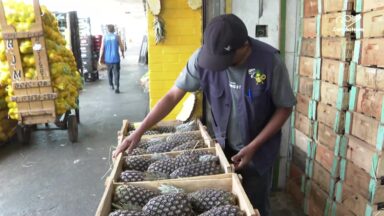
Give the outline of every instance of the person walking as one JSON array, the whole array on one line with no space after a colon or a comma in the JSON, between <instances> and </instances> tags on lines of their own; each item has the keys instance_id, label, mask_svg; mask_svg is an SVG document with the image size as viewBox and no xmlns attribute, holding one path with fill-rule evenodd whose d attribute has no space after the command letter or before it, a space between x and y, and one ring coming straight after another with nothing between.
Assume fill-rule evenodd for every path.
<instances>
[{"instance_id":1,"label":"person walking","mask_svg":"<svg viewBox=\"0 0 384 216\"><path fill-rule=\"evenodd\" d=\"M241 19L231 13L213 18L204 32L204 41L202 46L193 53L171 89L155 106L135 132L123 140L117 147L113 154L114 158L120 153L126 150L130 152L136 147L144 132L163 118L171 111L187 92L191 92L201 89L211 106L211 110L206 113L211 113L213 131L216 139L220 144L229 160L233 161L237 173L242 175L244 188L253 206L259 210L262 216L270 216L269 196L272 185L272 167L279 153L281 138L281 128L292 112L292 107L297 103L291 87L287 70L279 55L279 51L267 44L249 37L246 26Z\"/></svg>"},{"instance_id":2,"label":"person walking","mask_svg":"<svg viewBox=\"0 0 384 216\"><path fill-rule=\"evenodd\" d=\"M104 35L102 41L100 51L100 55L99 62L100 64L105 63L107 66L109 84L111 89L116 91L114 93L120 93L119 87L120 73L120 57L119 50L120 48L122 58L124 58L124 47L122 43L119 35L115 34L115 30L114 25L107 25L108 33Z\"/></svg>"}]
</instances>

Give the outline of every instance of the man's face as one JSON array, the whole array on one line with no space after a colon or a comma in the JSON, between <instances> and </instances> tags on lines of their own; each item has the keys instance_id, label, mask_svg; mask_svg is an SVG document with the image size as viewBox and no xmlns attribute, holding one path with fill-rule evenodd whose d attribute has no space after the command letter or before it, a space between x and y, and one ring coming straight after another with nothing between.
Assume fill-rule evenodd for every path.
<instances>
[{"instance_id":1,"label":"man's face","mask_svg":"<svg viewBox=\"0 0 384 216\"><path fill-rule=\"evenodd\" d=\"M246 41L243 46L236 50L235 53L232 63L232 66L236 66L240 65L245 62L245 61L249 54L250 50L249 42L247 41Z\"/></svg>"}]
</instances>

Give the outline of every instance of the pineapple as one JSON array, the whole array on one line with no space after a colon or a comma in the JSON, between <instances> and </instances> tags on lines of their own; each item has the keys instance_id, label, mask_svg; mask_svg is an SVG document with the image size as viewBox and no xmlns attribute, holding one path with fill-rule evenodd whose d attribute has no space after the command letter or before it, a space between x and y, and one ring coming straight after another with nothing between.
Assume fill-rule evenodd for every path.
<instances>
[{"instance_id":1,"label":"pineapple","mask_svg":"<svg viewBox=\"0 0 384 216\"><path fill-rule=\"evenodd\" d=\"M174 133L175 131L175 127L173 126L155 126L155 127L151 129L158 131L160 133Z\"/></svg>"},{"instance_id":2,"label":"pineapple","mask_svg":"<svg viewBox=\"0 0 384 216\"><path fill-rule=\"evenodd\" d=\"M196 156L200 157L198 156L208 155L212 155L214 154L206 150L188 150L181 153L181 154L176 157L192 156Z\"/></svg>"},{"instance_id":3,"label":"pineapple","mask_svg":"<svg viewBox=\"0 0 384 216\"><path fill-rule=\"evenodd\" d=\"M192 131L194 132L189 132L175 133L171 135L169 135L166 139L167 142L176 142L180 144L186 143L187 142L191 140L201 140L202 138L200 131Z\"/></svg>"},{"instance_id":4,"label":"pineapple","mask_svg":"<svg viewBox=\"0 0 384 216\"><path fill-rule=\"evenodd\" d=\"M215 162L209 161L205 162L201 162L193 164L188 165L178 168L171 173L170 176L172 178L191 177L196 176L213 175L217 174L222 173L222 170L219 164Z\"/></svg>"},{"instance_id":5,"label":"pineapple","mask_svg":"<svg viewBox=\"0 0 384 216\"><path fill-rule=\"evenodd\" d=\"M144 212L140 211L128 210L117 210L112 212L108 215L111 216L145 216Z\"/></svg>"},{"instance_id":6,"label":"pineapple","mask_svg":"<svg viewBox=\"0 0 384 216\"><path fill-rule=\"evenodd\" d=\"M231 205L223 205L225 206L221 206L213 208L212 209L201 214L198 216L217 216L221 215L230 216L246 216L246 213L241 210L240 209L239 207Z\"/></svg>"},{"instance_id":7,"label":"pineapple","mask_svg":"<svg viewBox=\"0 0 384 216\"><path fill-rule=\"evenodd\" d=\"M140 155L147 154L147 153L146 149L140 148L135 148L131 153L131 155Z\"/></svg>"},{"instance_id":8,"label":"pineapple","mask_svg":"<svg viewBox=\"0 0 384 216\"><path fill-rule=\"evenodd\" d=\"M218 189L201 189L188 195L191 202L192 206L195 211L195 212L200 213L211 210L212 208L225 205L235 205L236 203L236 199L235 195L230 192L224 190Z\"/></svg>"},{"instance_id":9,"label":"pineapple","mask_svg":"<svg viewBox=\"0 0 384 216\"><path fill-rule=\"evenodd\" d=\"M160 134L160 132L156 130L148 130L146 131L145 131L143 135L156 135ZM129 131L128 135L130 135L134 133L136 131Z\"/></svg>"},{"instance_id":10,"label":"pineapple","mask_svg":"<svg viewBox=\"0 0 384 216\"><path fill-rule=\"evenodd\" d=\"M168 175L162 173L156 172L144 172L133 170L126 170L120 174L120 177L121 181L126 182L148 181L159 180L168 178Z\"/></svg>"},{"instance_id":11,"label":"pineapple","mask_svg":"<svg viewBox=\"0 0 384 216\"><path fill-rule=\"evenodd\" d=\"M191 140L193 141L189 141L185 143L175 147L175 148L172 149L172 151L181 151L190 149L203 148L204 146L204 141L202 140Z\"/></svg>"},{"instance_id":12,"label":"pineapple","mask_svg":"<svg viewBox=\"0 0 384 216\"><path fill-rule=\"evenodd\" d=\"M187 132L192 131L199 130L199 128L197 123L194 119L194 121L187 122L183 124L179 125L175 127L177 133L178 132Z\"/></svg>"},{"instance_id":13,"label":"pineapple","mask_svg":"<svg viewBox=\"0 0 384 216\"><path fill-rule=\"evenodd\" d=\"M150 199L158 195L159 195L159 191L155 191L147 189L142 187L131 185L118 185L115 189L115 191L113 199L113 205L118 206L122 209L127 210L138 210L142 208Z\"/></svg>"},{"instance_id":14,"label":"pineapple","mask_svg":"<svg viewBox=\"0 0 384 216\"><path fill-rule=\"evenodd\" d=\"M125 162L126 162L125 168L128 170L132 170L143 171L143 172L147 170L150 165L150 164L154 163L157 159L150 157L134 156L131 156L127 157Z\"/></svg>"},{"instance_id":15,"label":"pineapple","mask_svg":"<svg viewBox=\"0 0 384 216\"><path fill-rule=\"evenodd\" d=\"M195 214L194 213L188 199L187 195L183 193L168 193L170 194L166 194L155 197L149 200L149 202L143 207L143 211L146 215L151 216L175 216L179 215L188 216L192 216Z\"/></svg>"},{"instance_id":16,"label":"pineapple","mask_svg":"<svg viewBox=\"0 0 384 216\"><path fill-rule=\"evenodd\" d=\"M146 149L151 146L154 145L163 143L163 144L165 143L165 139L167 138L164 137L155 137L157 138L144 139L140 139L142 140L138 143L137 148L141 148Z\"/></svg>"},{"instance_id":17,"label":"pineapple","mask_svg":"<svg viewBox=\"0 0 384 216\"><path fill-rule=\"evenodd\" d=\"M147 171L152 172L160 172L168 175L178 168L181 167L185 166L189 164L196 163L199 161L199 158L194 156L182 156L184 157L179 157L166 159L159 161L157 161L153 163L149 166Z\"/></svg>"},{"instance_id":18,"label":"pineapple","mask_svg":"<svg viewBox=\"0 0 384 216\"><path fill-rule=\"evenodd\" d=\"M147 148L147 153L158 153L169 152L179 144L175 142L165 142L167 143L162 143L153 145Z\"/></svg>"}]
</instances>

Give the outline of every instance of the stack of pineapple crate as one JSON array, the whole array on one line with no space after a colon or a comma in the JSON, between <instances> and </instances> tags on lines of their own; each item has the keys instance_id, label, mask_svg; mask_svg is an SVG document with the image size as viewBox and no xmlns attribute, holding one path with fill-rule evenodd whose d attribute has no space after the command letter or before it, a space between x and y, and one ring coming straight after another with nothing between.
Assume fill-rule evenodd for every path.
<instances>
[{"instance_id":1,"label":"stack of pineapple crate","mask_svg":"<svg viewBox=\"0 0 384 216\"><path fill-rule=\"evenodd\" d=\"M187 193L194 192L203 189L220 189L233 193L237 198L237 204L242 211L248 216L258 216L259 214L257 210L253 208L242 187L239 176L233 173L233 167L227 160L220 146L212 140L202 123L197 119L198 128L194 131L185 133L193 133L198 134L205 143L192 151L197 152L208 152L218 157L222 174L207 175L201 176L185 177L170 179L146 179L139 181L124 182L121 176L127 166L129 157L139 157L143 159L158 158L163 156L170 157L176 157L187 152L189 150L175 151L164 151L155 154L145 153L135 156L130 156L125 153L118 156L114 161L113 168L110 175L106 181L106 188L96 213L97 216L105 216L109 215L113 207L113 201L117 188L122 185L126 185L137 186L156 191L161 185L171 185L182 189ZM127 120L124 120L121 129L117 135L119 143L132 132L139 123L131 123ZM152 134L148 131L142 138L142 140L155 140L158 138L173 136L175 133L166 131L158 134ZM179 121L165 121L159 123L154 127L174 127L182 123Z\"/></svg>"},{"instance_id":2,"label":"stack of pineapple crate","mask_svg":"<svg viewBox=\"0 0 384 216\"><path fill-rule=\"evenodd\" d=\"M384 95L384 69L384 61L380 54L384 49L384 1L370 0L303 0L302 4L301 31L301 37L298 43L298 60L294 86L297 97L297 103L292 119L291 149L292 157L288 180L288 190L304 208L304 212L309 215L377 215L384 204L383 185L384 174L383 163L381 159L384 133L383 99Z\"/></svg>"}]
</instances>

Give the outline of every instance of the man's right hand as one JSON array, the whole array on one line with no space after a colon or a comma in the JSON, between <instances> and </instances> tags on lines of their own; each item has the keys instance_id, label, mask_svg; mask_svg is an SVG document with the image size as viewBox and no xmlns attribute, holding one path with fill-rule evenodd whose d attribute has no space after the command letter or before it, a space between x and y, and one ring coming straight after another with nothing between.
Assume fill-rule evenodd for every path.
<instances>
[{"instance_id":1,"label":"man's right hand","mask_svg":"<svg viewBox=\"0 0 384 216\"><path fill-rule=\"evenodd\" d=\"M127 150L128 150L128 154L132 152L132 150L136 147L139 142L141 138L141 135L136 132L134 132L134 133L127 137L118 145L116 149L113 153L113 158L115 158L119 155L118 154Z\"/></svg>"}]
</instances>

